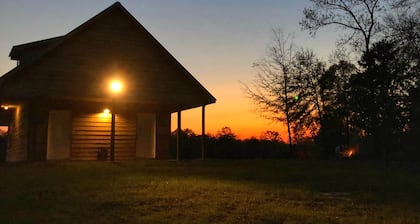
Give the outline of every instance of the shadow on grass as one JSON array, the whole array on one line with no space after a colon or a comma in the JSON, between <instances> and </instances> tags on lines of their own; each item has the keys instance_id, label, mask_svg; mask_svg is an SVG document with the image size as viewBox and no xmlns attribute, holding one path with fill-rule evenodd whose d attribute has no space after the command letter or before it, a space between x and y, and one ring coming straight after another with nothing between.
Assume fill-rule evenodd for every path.
<instances>
[{"instance_id":1,"label":"shadow on grass","mask_svg":"<svg viewBox=\"0 0 420 224\"><path fill-rule=\"evenodd\" d=\"M355 196L352 198L372 203L418 203L420 199L420 174L409 171L385 168L381 162L371 161L301 161L279 160L213 160L209 161L139 161L111 164L123 170L130 170L127 175L139 175L157 178L198 179L212 181L228 181L240 184L248 184L261 185L267 188L273 188L277 189L283 187L302 190L317 193L326 193L332 195L344 195Z\"/></svg>"},{"instance_id":2,"label":"shadow on grass","mask_svg":"<svg viewBox=\"0 0 420 224\"><path fill-rule=\"evenodd\" d=\"M58 162L7 164L0 165L0 183L7 183L0 186L0 222L16 219L18 223L37 222L53 223L58 222L109 223L121 222L130 223L192 223L229 223L242 223L252 220L258 223L380 223L381 217L392 218L397 222L412 223L416 217L413 211L420 208L420 177L418 173L396 169L387 169L377 162L363 161L301 161L279 160L221 160L199 161L140 161L123 162ZM395 213L395 209L405 217L402 222Z\"/></svg>"}]
</instances>

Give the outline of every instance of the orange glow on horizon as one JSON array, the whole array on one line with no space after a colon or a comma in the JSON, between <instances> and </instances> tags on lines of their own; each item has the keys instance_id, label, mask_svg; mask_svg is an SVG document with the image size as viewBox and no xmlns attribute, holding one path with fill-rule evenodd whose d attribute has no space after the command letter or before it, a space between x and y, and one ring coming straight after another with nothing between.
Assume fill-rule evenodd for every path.
<instances>
[{"instance_id":1,"label":"orange glow on horizon","mask_svg":"<svg viewBox=\"0 0 420 224\"><path fill-rule=\"evenodd\" d=\"M206 115L205 122L206 120L205 134L214 135L224 127L230 127L231 129L238 139L260 138L264 132L269 130L278 132L283 141L287 141L287 130L285 125L267 120L260 117L256 114L246 109L240 108L244 106L236 106L233 102L230 107L222 104L222 103L216 102L218 103L206 106ZM181 112L181 129L192 129L197 135L201 135L201 108L197 108ZM174 112L171 117L171 131L177 130L177 116Z\"/></svg>"},{"instance_id":2,"label":"orange glow on horizon","mask_svg":"<svg viewBox=\"0 0 420 224\"><path fill-rule=\"evenodd\" d=\"M209 88L208 90L215 96L217 100L215 104L210 104L205 107L205 133L208 134L215 135L224 127L229 127L231 129L238 139L259 138L261 137L263 133L269 130L278 132L283 141L287 141L287 129L284 124L263 118L253 110L253 105L244 95L238 84L233 89L231 84L220 85L213 89ZM193 130L197 135L201 135L201 107L183 111L181 112L181 129L189 128ZM173 131L177 129L177 118L176 113L173 113L171 117L171 130Z\"/></svg>"}]
</instances>

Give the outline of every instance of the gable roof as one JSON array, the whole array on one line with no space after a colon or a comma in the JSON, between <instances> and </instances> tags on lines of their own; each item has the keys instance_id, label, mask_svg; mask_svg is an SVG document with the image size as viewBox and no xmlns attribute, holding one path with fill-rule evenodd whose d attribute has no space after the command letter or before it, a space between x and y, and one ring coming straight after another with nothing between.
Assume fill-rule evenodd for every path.
<instances>
[{"instance_id":1,"label":"gable roof","mask_svg":"<svg viewBox=\"0 0 420 224\"><path fill-rule=\"evenodd\" d=\"M10 54L11 59L22 59L26 53L34 55L31 59L10 71L0 78L0 98L7 99L49 98L56 100L67 99L106 101L109 97L107 82L112 78L116 76L124 81L126 89L120 101L141 104L149 104L164 105L170 110L174 111L214 103L216 99L170 54L118 1L109 7L70 32L63 36L16 46L14 46Z\"/></svg>"},{"instance_id":2,"label":"gable roof","mask_svg":"<svg viewBox=\"0 0 420 224\"><path fill-rule=\"evenodd\" d=\"M28 55L36 57L43 53L44 51L48 50L48 48L59 42L65 36L58 36L60 37L56 37L37 41L19 45L13 46L9 56L12 60L22 60L22 57L28 56Z\"/></svg>"}]
</instances>

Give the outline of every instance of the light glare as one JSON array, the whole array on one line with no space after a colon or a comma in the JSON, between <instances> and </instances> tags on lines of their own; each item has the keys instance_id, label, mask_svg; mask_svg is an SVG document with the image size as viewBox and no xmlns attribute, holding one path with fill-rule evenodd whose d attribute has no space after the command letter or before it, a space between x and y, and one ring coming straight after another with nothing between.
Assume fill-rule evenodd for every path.
<instances>
[{"instance_id":1,"label":"light glare","mask_svg":"<svg viewBox=\"0 0 420 224\"><path fill-rule=\"evenodd\" d=\"M111 82L110 87L113 93L114 92L116 93L121 92L122 88L122 83L119 81L115 80Z\"/></svg>"}]
</instances>

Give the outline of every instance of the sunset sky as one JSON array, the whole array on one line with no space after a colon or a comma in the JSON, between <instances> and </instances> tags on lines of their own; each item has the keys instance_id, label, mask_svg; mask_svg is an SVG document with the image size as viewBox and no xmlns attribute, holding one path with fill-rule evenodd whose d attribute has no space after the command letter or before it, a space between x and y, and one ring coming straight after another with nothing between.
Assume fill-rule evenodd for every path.
<instances>
[{"instance_id":1,"label":"sunset sky","mask_svg":"<svg viewBox=\"0 0 420 224\"><path fill-rule=\"evenodd\" d=\"M224 126L229 126L238 137L243 138L254 136L258 137L266 130L280 131L285 140L283 125L262 119L252 111L252 103L244 96L241 83L249 83L256 74L251 65L264 55L266 47L270 41L270 28L279 27L287 33L294 33L296 45L312 48L321 58L327 60L328 56L335 47L336 33L332 30L320 32L315 38L310 38L307 32L301 31L298 23L302 16L303 7L311 5L309 0L121 0L122 5L188 70L217 98L217 103L206 107L206 132L214 134ZM9 59L8 55L13 45L25 43L66 34L115 2L114 0L15 0L0 2L0 76L16 66L16 62ZM201 127L201 108L182 112L182 128L192 128L195 132L200 133ZM175 129L176 116L172 116L172 122Z\"/></svg>"}]
</instances>

